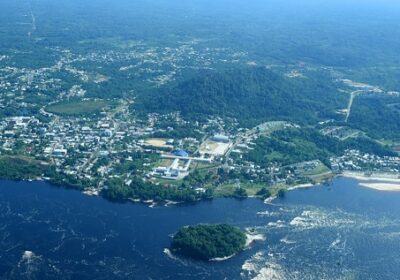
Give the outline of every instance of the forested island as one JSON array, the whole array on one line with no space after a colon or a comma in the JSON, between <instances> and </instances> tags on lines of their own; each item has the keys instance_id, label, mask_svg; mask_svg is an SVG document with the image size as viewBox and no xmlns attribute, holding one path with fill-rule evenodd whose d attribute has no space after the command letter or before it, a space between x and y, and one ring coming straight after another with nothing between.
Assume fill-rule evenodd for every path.
<instances>
[{"instance_id":1,"label":"forested island","mask_svg":"<svg viewBox=\"0 0 400 280\"><path fill-rule=\"evenodd\" d=\"M200 225L184 227L175 234L172 241L171 248L172 253L199 260L208 261L212 260L228 258L241 252L245 248L246 242L246 234L237 228L226 224L219 224L217 225Z\"/></svg>"}]
</instances>

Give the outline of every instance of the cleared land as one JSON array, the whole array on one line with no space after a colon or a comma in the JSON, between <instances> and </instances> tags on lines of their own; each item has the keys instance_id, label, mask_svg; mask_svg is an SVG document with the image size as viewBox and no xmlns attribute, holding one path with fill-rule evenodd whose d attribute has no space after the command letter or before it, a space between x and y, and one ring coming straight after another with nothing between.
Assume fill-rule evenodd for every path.
<instances>
[{"instance_id":1,"label":"cleared land","mask_svg":"<svg viewBox=\"0 0 400 280\"><path fill-rule=\"evenodd\" d=\"M78 115L89 115L98 113L102 111L106 107L112 105L112 102L105 100L86 100L82 101L76 100L78 101L64 101L50 105L50 106L46 107L46 111L54 114L71 116Z\"/></svg>"},{"instance_id":2,"label":"cleared land","mask_svg":"<svg viewBox=\"0 0 400 280\"><path fill-rule=\"evenodd\" d=\"M230 143L224 143L208 140L202 144L199 150L200 154L209 154L215 156L220 156L224 155L232 144Z\"/></svg>"},{"instance_id":3,"label":"cleared land","mask_svg":"<svg viewBox=\"0 0 400 280\"><path fill-rule=\"evenodd\" d=\"M172 145L168 145L166 139L158 138L151 138L146 140L145 141L145 145L160 148L171 148L172 150L173 146Z\"/></svg>"}]
</instances>

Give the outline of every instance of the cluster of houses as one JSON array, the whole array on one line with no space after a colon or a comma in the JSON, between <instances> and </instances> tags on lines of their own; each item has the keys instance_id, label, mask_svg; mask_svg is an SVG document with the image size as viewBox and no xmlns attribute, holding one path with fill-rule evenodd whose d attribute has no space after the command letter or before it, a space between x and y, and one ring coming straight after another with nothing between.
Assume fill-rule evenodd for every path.
<instances>
[{"instance_id":1,"label":"cluster of houses","mask_svg":"<svg viewBox=\"0 0 400 280\"><path fill-rule=\"evenodd\" d=\"M339 157L331 158L331 165L332 171L336 172L349 171L358 171L379 172L392 173L396 174L400 174L400 156L395 156L391 157L387 156L382 157L366 153L362 153L357 150L347 150L343 156Z\"/></svg>"}]
</instances>

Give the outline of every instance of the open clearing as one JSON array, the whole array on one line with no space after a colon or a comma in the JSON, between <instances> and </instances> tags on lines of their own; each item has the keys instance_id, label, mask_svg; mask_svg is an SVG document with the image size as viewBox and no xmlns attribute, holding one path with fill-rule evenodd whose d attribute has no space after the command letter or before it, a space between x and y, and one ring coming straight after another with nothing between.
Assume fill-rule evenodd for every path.
<instances>
[{"instance_id":1,"label":"open clearing","mask_svg":"<svg viewBox=\"0 0 400 280\"><path fill-rule=\"evenodd\" d=\"M207 154L215 156L221 156L225 154L231 146L233 144L229 143L225 143L210 141L212 140L208 140L202 144L199 150L200 154Z\"/></svg>"},{"instance_id":2,"label":"open clearing","mask_svg":"<svg viewBox=\"0 0 400 280\"><path fill-rule=\"evenodd\" d=\"M65 115L69 116L80 115L89 115L98 113L102 111L106 107L113 104L112 102L104 100L79 100L75 101L64 101L47 106L46 109L47 112L59 115Z\"/></svg>"},{"instance_id":3,"label":"open clearing","mask_svg":"<svg viewBox=\"0 0 400 280\"><path fill-rule=\"evenodd\" d=\"M168 145L166 139L158 138L152 138L145 140L145 146L150 146L160 148L171 148L172 150L173 146L172 145Z\"/></svg>"}]
</instances>

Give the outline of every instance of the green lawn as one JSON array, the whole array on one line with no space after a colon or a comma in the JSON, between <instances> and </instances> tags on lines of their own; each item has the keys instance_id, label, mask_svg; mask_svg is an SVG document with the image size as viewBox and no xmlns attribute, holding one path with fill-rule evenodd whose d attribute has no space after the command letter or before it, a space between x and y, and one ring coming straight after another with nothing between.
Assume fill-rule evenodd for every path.
<instances>
[{"instance_id":1,"label":"green lawn","mask_svg":"<svg viewBox=\"0 0 400 280\"><path fill-rule=\"evenodd\" d=\"M72 116L77 115L86 115L95 114L100 112L106 107L112 105L112 102L105 100L85 100L83 101L78 100L74 101L63 101L46 107L46 111L52 113L60 115L68 115Z\"/></svg>"},{"instance_id":2,"label":"green lawn","mask_svg":"<svg viewBox=\"0 0 400 280\"><path fill-rule=\"evenodd\" d=\"M303 174L303 176L315 176L326 173L330 171L330 169L322 163L321 163L312 170L308 171Z\"/></svg>"}]
</instances>

